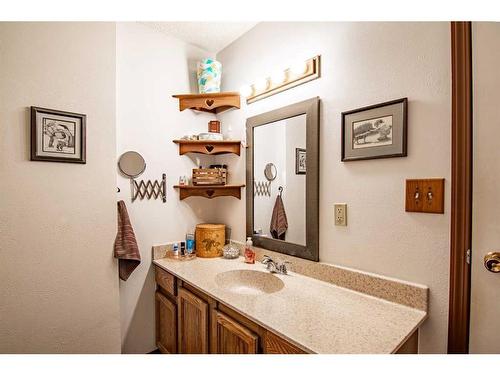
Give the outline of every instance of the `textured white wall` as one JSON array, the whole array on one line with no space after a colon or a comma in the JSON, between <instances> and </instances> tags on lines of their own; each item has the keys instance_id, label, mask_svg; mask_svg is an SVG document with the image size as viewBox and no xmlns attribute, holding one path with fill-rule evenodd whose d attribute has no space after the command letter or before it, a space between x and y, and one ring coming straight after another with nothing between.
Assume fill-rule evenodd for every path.
<instances>
[{"instance_id":1,"label":"textured white wall","mask_svg":"<svg viewBox=\"0 0 500 375\"><path fill-rule=\"evenodd\" d=\"M142 262L126 282L120 281L120 295L122 334L122 352L127 353L146 353L156 349L154 333L155 320L154 311L154 272L151 262L151 246L183 239L187 232L192 232L197 223L208 221L216 201L199 198L191 198L181 201L172 186L177 184L180 175L191 176L191 169L201 163L206 167L214 157L178 156L178 146L171 141L189 133L206 132L208 122L214 115L197 113L187 110L179 113L177 99L172 98L173 94L196 92L195 77L196 61L213 54L157 32L142 24L132 23L117 23L117 159L124 151L135 150L142 154L147 164L146 171L138 179L161 179L162 172L167 174L167 203L157 200L131 201L129 180L118 173L117 180L122 192L117 196L125 201L141 252Z\"/></svg>"},{"instance_id":2,"label":"textured white wall","mask_svg":"<svg viewBox=\"0 0 500 375\"><path fill-rule=\"evenodd\" d=\"M449 260L450 134L451 109L450 102L450 40L449 23L261 23L216 55L223 65L223 90L234 90L272 72L276 68L285 68L297 59L301 60L322 54L322 78L247 106L243 103L242 110L224 112L220 117L224 128L231 124L236 137L245 137L245 118L316 96L321 97L320 152L320 260L425 284L430 287L430 316L421 329L420 351L426 353L442 353L446 352L447 332ZM341 112L401 97L409 97L408 157L341 163ZM404 212L404 179L423 177L446 177L445 215L408 213ZM245 236L245 201L226 200L217 206L217 220L233 225L233 238L243 240ZM348 203L348 227L334 227L333 202ZM238 159L231 159L230 168L234 180L245 181L245 155Z\"/></svg>"},{"instance_id":3,"label":"textured white wall","mask_svg":"<svg viewBox=\"0 0 500 375\"><path fill-rule=\"evenodd\" d=\"M0 285L0 353L120 353L119 294L117 264L113 257L113 242L116 234L115 115L115 26L111 23L0 23ZM32 105L87 114L87 164L77 164L29 161L30 147L30 117L28 107Z\"/></svg>"}]
</instances>

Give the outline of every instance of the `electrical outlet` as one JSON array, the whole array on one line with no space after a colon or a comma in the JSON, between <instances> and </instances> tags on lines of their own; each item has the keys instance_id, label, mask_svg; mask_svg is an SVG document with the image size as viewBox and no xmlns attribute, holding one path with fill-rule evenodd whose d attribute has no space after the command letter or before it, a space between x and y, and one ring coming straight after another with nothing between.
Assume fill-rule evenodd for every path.
<instances>
[{"instance_id":1,"label":"electrical outlet","mask_svg":"<svg viewBox=\"0 0 500 375\"><path fill-rule=\"evenodd\" d=\"M347 204L343 203L339 204L334 204L334 215L335 225L338 226L347 226Z\"/></svg>"}]
</instances>

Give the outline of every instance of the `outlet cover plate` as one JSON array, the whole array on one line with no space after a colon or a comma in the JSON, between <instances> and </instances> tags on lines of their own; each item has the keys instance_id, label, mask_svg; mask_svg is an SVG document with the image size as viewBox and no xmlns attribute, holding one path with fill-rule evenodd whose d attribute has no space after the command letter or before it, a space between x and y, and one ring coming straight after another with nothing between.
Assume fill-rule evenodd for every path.
<instances>
[{"instance_id":1,"label":"outlet cover plate","mask_svg":"<svg viewBox=\"0 0 500 375\"><path fill-rule=\"evenodd\" d=\"M347 204L345 203L336 203L338 204L334 204L334 217L335 225L338 226L347 226Z\"/></svg>"}]
</instances>

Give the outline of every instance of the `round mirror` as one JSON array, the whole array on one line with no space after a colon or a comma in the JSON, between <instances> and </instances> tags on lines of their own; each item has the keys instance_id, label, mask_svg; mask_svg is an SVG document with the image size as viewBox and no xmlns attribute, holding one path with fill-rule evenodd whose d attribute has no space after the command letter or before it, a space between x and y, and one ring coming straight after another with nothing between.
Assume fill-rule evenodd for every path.
<instances>
[{"instance_id":1,"label":"round mirror","mask_svg":"<svg viewBox=\"0 0 500 375\"><path fill-rule=\"evenodd\" d=\"M137 152L133 151L129 151L124 153L120 157L118 162L118 166L121 172L125 175L131 178L137 177L143 173L146 167L145 159Z\"/></svg>"},{"instance_id":2,"label":"round mirror","mask_svg":"<svg viewBox=\"0 0 500 375\"><path fill-rule=\"evenodd\" d=\"M276 166L272 163L268 163L265 167L264 174L265 176L268 181L272 181L276 178L277 174L277 171Z\"/></svg>"}]
</instances>

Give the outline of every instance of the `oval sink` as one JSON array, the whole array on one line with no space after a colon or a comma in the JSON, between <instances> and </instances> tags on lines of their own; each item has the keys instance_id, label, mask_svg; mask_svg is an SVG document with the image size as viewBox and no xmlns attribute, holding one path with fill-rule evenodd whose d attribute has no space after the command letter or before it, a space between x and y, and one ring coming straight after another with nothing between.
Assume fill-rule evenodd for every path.
<instances>
[{"instance_id":1,"label":"oval sink","mask_svg":"<svg viewBox=\"0 0 500 375\"><path fill-rule=\"evenodd\" d=\"M277 292L283 288L284 284L281 279L270 273L252 270L233 270L220 273L216 275L215 280L217 284L220 288L235 294L254 295L269 294Z\"/></svg>"}]
</instances>

